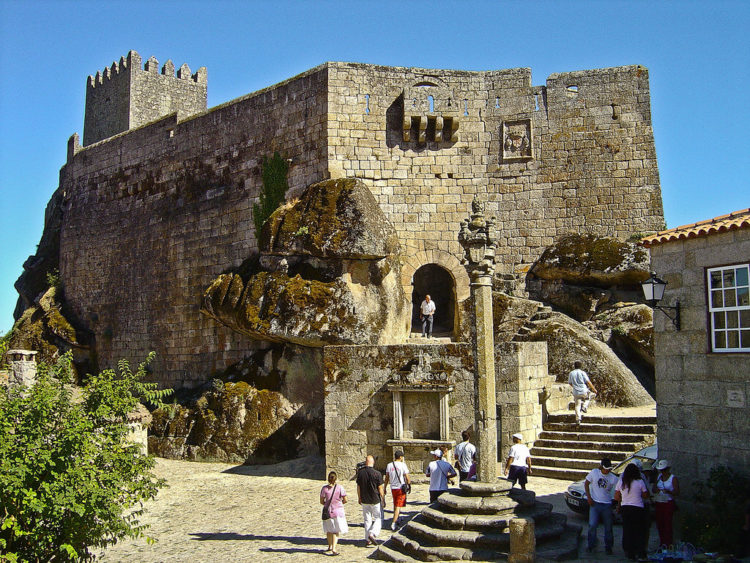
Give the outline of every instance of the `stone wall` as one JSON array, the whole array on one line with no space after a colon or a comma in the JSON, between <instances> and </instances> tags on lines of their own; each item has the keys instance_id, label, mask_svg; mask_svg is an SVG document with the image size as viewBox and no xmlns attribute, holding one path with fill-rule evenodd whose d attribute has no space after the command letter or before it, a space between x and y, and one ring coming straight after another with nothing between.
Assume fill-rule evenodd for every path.
<instances>
[{"instance_id":1,"label":"stone wall","mask_svg":"<svg viewBox=\"0 0 750 563\"><path fill-rule=\"evenodd\" d=\"M533 262L558 234L570 231L625 238L634 232L659 230L664 222L651 121L648 71L641 65L550 75L545 86L532 86L530 68L480 72L388 67L329 62L329 91L328 153L330 173L363 178L369 185L397 231L416 270L421 252L461 257L456 235L475 193L489 200L487 213L498 217L502 246L497 250L500 272L511 272L518 263ZM447 120L458 126L451 137L447 130ZM528 146L514 146L517 139L528 139ZM421 142L419 125L425 126Z\"/></svg>"},{"instance_id":2,"label":"stone wall","mask_svg":"<svg viewBox=\"0 0 750 563\"><path fill-rule=\"evenodd\" d=\"M150 350L158 352L153 368L161 383L172 386L192 386L207 380L215 372L240 359L258 344L199 314L203 292L218 274L239 265L258 250L251 212L261 187L261 159L277 151L290 160L289 185L300 189L325 175L326 68L318 68L271 88L237 100L183 122L174 115L82 149L71 139L68 162L61 171L63 218L60 240L60 271L68 303L80 322L94 332L100 366L112 366L122 357L134 362L142 361Z\"/></svg>"},{"instance_id":3,"label":"stone wall","mask_svg":"<svg viewBox=\"0 0 750 563\"><path fill-rule=\"evenodd\" d=\"M471 430L475 434L475 386L471 344L449 344L444 345L362 346L331 346L324 348L325 422L326 462L329 469L348 479L354 475L356 465L368 454L376 456L376 468L383 470L392 457L395 449L403 449L409 469L416 475L422 474L430 458L429 451L444 444L451 448L461 440L460 435L463 430ZM542 389L552 381L547 372L546 342L504 343L495 347L497 403L500 415L498 422L498 459L504 459L512 442L511 434L522 431L526 443L534 442L542 426ZM420 352L428 354L434 371L444 370L448 374L451 390L448 396L448 440L441 439L439 432L440 409L437 392L403 392L404 434L401 441L394 440L393 392L387 388L395 374L417 358Z\"/></svg>"},{"instance_id":4,"label":"stone wall","mask_svg":"<svg viewBox=\"0 0 750 563\"><path fill-rule=\"evenodd\" d=\"M387 463L392 460L394 448L402 449L411 472L421 474L431 458L428 452L443 444L451 446L460 439L460 432L474 426L474 382L471 346L466 344L448 344L444 345L400 346L329 346L324 348L324 359L326 463L329 470L336 470L340 479L352 478L357 464L369 454L376 457L376 468L384 470ZM391 447L387 442L394 438L393 421L393 394L387 387L394 374L416 360L420 351L429 354L432 365L447 370L452 389L449 395L449 441L441 441L437 435L439 427L435 425L428 431L427 426L436 422L437 413L426 409L425 405L435 406L436 393L403 393L411 396L407 400L410 404L404 406L404 427L417 432L413 445L399 444Z\"/></svg>"},{"instance_id":5,"label":"stone wall","mask_svg":"<svg viewBox=\"0 0 750 563\"><path fill-rule=\"evenodd\" d=\"M547 342L509 342L495 345L496 381L496 393L498 408L498 458L505 459L510 448L513 444L512 435L519 432L524 436L523 442L527 444L533 443L542 429L543 417L543 407L545 399L544 389L554 385L554 376L549 376L547 368Z\"/></svg>"},{"instance_id":6,"label":"stone wall","mask_svg":"<svg viewBox=\"0 0 750 563\"><path fill-rule=\"evenodd\" d=\"M655 362L659 457L672 461L675 474L682 480L683 492L691 481L706 478L711 467L718 465L731 465L737 470L750 472L750 377L750 353L711 353L708 328L706 268L747 262L750 255L750 228L720 233L651 245L652 268L668 283L662 305L671 306L679 299L681 311L681 331L676 331L670 320L661 312L654 311ZM689 492L683 494L689 501Z\"/></svg>"}]
</instances>

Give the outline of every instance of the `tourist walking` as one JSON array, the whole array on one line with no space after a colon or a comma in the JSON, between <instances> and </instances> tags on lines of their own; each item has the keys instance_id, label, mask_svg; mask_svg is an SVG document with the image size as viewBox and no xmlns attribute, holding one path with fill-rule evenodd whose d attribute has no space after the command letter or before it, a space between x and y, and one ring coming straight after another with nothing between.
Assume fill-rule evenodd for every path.
<instances>
[{"instance_id":1,"label":"tourist walking","mask_svg":"<svg viewBox=\"0 0 750 563\"><path fill-rule=\"evenodd\" d=\"M590 471L586 477L584 484L589 506L589 525L587 541L587 551L592 552L597 542L597 530L599 523L603 523L605 548L607 554L611 554L613 545L613 515L612 508L613 492L618 480L617 476L610 472L613 466L611 459L605 458L601 460L600 466Z\"/></svg>"},{"instance_id":2,"label":"tourist walking","mask_svg":"<svg viewBox=\"0 0 750 563\"><path fill-rule=\"evenodd\" d=\"M382 474L374 468L374 459L373 455L367 455L364 466L359 470L356 477L358 502L362 506L366 546L377 545L377 538L381 530L382 522L382 510L386 503Z\"/></svg>"},{"instance_id":3,"label":"tourist walking","mask_svg":"<svg viewBox=\"0 0 750 563\"><path fill-rule=\"evenodd\" d=\"M678 480L671 472L671 464L667 460L663 459L657 463L656 468L660 472L653 489L654 495L653 499L655 504L655 517L659 538L660 545L664 545L669 546L673 544L673 517L676 507L675 498L680 492Z\"/></svg>"},{"instance_id":4,"label":"tourist walking","mask_svg":"<svg viewBox=\"0 0 750 563\"><path fill-rule=\"evenodd\" d=\"M649 523L645 501L650 495L647 487L637 466L633 463L629 463L617 483L615 490L615 501L619 503L619 510L622 517L622 545L625 555L632 560L646 558L647 546L647 527Z\"/></svg>"},{"instance_id":5,"label":"tourist walking","mask_svg":"<svg viewBox=\"0 0 750 563\"><path fill-rule=\"evenodd\" d=\"M523 436L521 433L517 433L512 436L513 442L513 446L511 446L505 466L505 474L511 482L511 487L515 486L517 481L520 485L521 489L525 490L528 479L527 475L532 473L531 458L530 451L526 445L522 443Z\"/></svg>"},{"instance_id":6,"label":"tourist walking","mask_svg":"<svg viewBox=\"0 0 750 563\"><path fill-rule=\"evenodd\" d=\"M462 442L455 447L454 454L456 459L455 466L459 474L459 481L467 480L474 456L476 452L476 448L470 441L471 436L470 431L466 430L461 433L462 438Z\"/></svg>"},{"instance_id":7,"label":"tourist walking","mask_svg":"<svg viewBox=\"0 0 750 563\"><path fill-rule=\"evenodd\" d=\"M439 448L431 452L433 459L429 464L425 472L426 475L430 477L430 484L429 488L430 502L435 502L439 496L448 490L448 479L455 477L457 474L451 465L442 459L442 453Z\"/></svg>"},{"instance_id":8,"label":"tourist walking","mask_svg":"<svg viewBox=\"0 0 750 563\"><path fill-rule=\"evenodd\" d=\"M580 424L582 419L582 413L586 413L592 396L589 391L595 395L597 393L596 389L591 382L587 373L581 369L583 363L579 360L574 361L574 369L569 373L568 382L571 386L575 406L576 424Z\"/></svg>"},{"instance_id":9,"label":"tourist walking","mask_svg":"<svg viewBox=\"0 0 750 563\"><path fill-rule=\"evenodd\" d=\"M433 329L433 317L436 310L436 304L431 300L431 296L428 294L420 305L420 319L422 323L422 337L427 336L431 338Z\"/></svg>"},{"instance_id":10,"label":"tourist walking","mask_svg":"<svg viewBox=\"0 0 750 563\"><path fill-rule=\"evenodd\" d=\"M391 530L396 530L399 524L400 509L406 506L407 495L411 489L411 481L408 467L403 460L404 453L397 449L394 453L394 460L387 465L384 484L386 486L390 485L393 501L393 517L391 525Z\"/></svg>"},{"instance_id":11,"label":"tourist walking","mask_svg":"<svg viewBox=\"0 0 750 563\"><path fill-rule=\"evenodd\" d=\"M339 536L348 533L348 527L344 507L347 501L345 488L337 483L337 472L331 471L328 476L328 483L321 488L320 495L320 503L324 505L323 514L323 529L327 536L328 546L326 552L330 552L333 555L339 555L336 549L339 538Z\"/></svg>"}]
</instances>

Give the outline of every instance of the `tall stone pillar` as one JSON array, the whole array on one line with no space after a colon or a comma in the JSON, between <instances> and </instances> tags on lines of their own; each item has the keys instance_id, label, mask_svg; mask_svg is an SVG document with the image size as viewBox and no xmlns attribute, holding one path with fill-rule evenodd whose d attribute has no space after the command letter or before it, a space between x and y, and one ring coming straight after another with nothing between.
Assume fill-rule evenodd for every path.
<instances>
[{"instance_id":1,"label":"tall stone pillar","mask_svg":"<svg viewBox=\"0 0 750 563\"><path fill-rule=\"evenodd\" d=\"M471 218L462 222L458 238L465 252L464 264L470 276L474 319L472 335L475 366L475 390L477 394L475 414L475 422L479 460L477 469L478 481L493 483L497 480L497 437L493 322L492 301L492 279L494 272L497 239L494 227L495 223L494 218L486 219L484 215L484 205L475 196L472 206Z\"/></svg>"}]
</instances>

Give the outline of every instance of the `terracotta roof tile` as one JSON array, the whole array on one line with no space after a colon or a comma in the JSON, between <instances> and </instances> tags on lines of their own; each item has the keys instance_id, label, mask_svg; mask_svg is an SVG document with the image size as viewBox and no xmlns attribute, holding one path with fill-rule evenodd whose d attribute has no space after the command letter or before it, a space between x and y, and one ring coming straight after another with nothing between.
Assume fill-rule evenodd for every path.
<instances>
[{"instance_id":1,"label":"terracotta roof tile","mask_svg":"<svg viewBox=\"0 0 750 563\"><path fill-rule=\"evenodd\" d=\"M640 243L647 247L672 241L681 240L743 228L750 228L750 208L748 208L711 219L666 230L648 236L641 239Z\"/></svg>"}]
</instances>

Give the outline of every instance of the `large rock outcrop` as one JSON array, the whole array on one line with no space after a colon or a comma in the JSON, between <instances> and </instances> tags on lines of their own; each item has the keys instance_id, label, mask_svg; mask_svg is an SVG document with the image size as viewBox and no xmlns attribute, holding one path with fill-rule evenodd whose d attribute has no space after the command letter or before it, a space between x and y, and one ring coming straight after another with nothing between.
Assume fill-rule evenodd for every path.
<instances>
[{"instance_id":1,"label":"large rock outcrop","mask_svg":"<svg viewBox=\"0 0 750 563\"><path fill-rule=\"evenodd\" d=\"M223 382L216 380L212 388L203 393L194 403L154 411L148 452L162 457L195 460L207 460L240 463L264 463L320 453L320 437L317 432L322 426L322 409L293 404L279 392L254 388L246 382Z\"/></svg>"},{"instance_id":2,"label":"large rock outcrop","mask_svg":"<svg viewBox=\"0 0 750 563\"><path fill-rule=\"evenodd\" d=\"M561 237L551 246L546 249L530 270L527 280L527 287L530 297L549 304L579 321L588 321L604 307L622 301L632 302L638 300L640 293L640 282L648 280L650 260L648 251L634 243L586 234L569 234Z\"/></svg>"},{"instance_id":3,"label":"large rock outcrop","mask_svg":"<svg viewBox=\"0 0 750 563\"><path fill-rule=\"evenodd\" d=\"M653 400L632 371L627 367L607 344L593 337L584 326L564 314L551 312L536 316L527 324L523 341L546 341L548 346L548 369L558 382L565 382L575 360L581 360L599 393L596 400L609 406L638 406L652 404Z\"/></svg>"},{"instance_id":4,"label":"large rock outcrop","mask_svg":"<svg viewBox=\"0 0 750 563\"><path fill-rule=\"evenodd\" d=\"M359 179L336 179L311 185L296 199L279 208L265 223L261 235L259 260L243 275L239 272L220 275L205 292L202 312L235 330L261 340L296 343L305 346L322 346L326 344L383 344L404 339L408 329L410 308L399 281L398 241L395 229L388 221L369 190Z\"/></svg>"}]
</instances>

